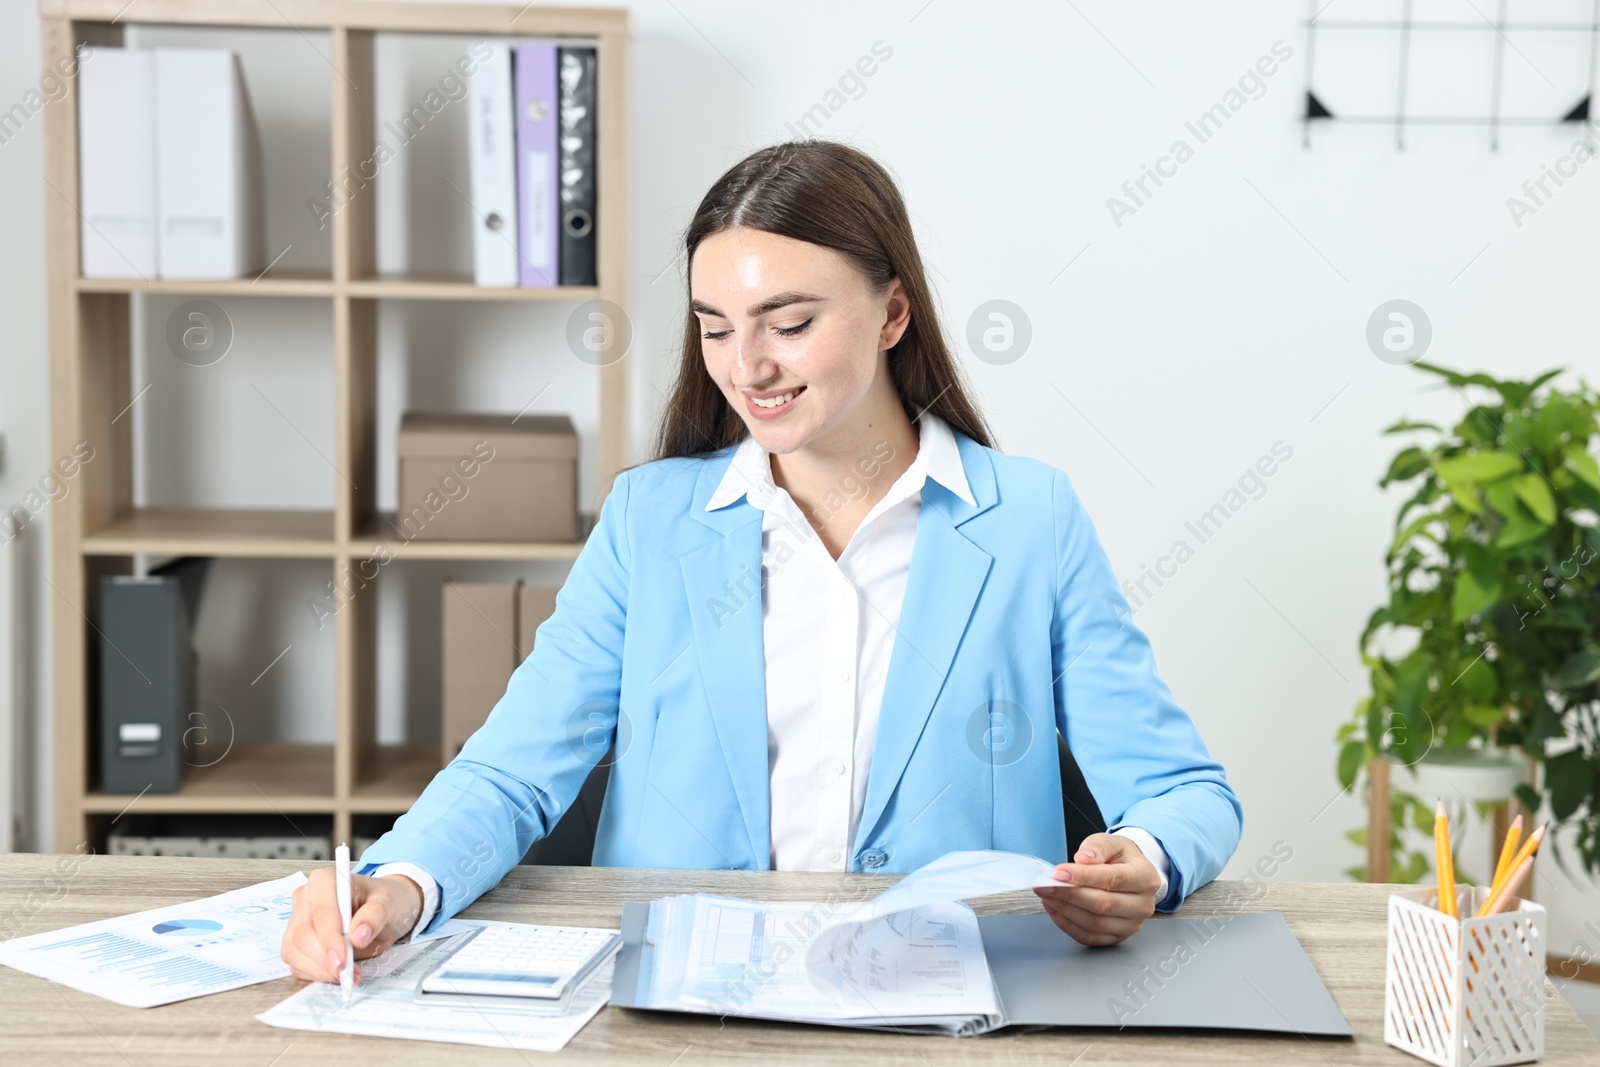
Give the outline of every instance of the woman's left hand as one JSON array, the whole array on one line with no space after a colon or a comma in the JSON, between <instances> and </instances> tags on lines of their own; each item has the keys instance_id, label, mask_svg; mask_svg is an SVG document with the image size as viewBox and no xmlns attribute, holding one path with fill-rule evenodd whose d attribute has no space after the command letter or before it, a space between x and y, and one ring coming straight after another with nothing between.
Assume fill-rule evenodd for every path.
<instances>
[{"instance_id":1,"label":"woman's left hand","mask_svg":"<svg viewBox=\"0 0 1600 1067\"><path fill-rule=\"evenodd\" d=\"M1154 912L1161 876L1135 843L1125 836L1098 832L1085 839L1073 861L1056 866L1055 877L1071 884L1055 887L1034 887L1045 909L1059 928L1083 945L1100 946L1116 944L1137 931Z\"/></svg>"}]
</instances>

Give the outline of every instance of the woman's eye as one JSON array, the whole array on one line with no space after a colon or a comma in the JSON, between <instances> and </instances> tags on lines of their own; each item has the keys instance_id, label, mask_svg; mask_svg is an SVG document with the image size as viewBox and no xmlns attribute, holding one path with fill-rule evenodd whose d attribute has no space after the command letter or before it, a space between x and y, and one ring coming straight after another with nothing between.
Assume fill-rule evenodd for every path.
<instances>
[{"instance_id":1,"label":"woman's eye","mask_svg":"<svg viewBox=\"0 0 1600 1067\"><path fill-rule=\"evenodd\" d=\"M730 331L711 332L709 331L703 334L703 338L707 340L719 341L726 337Z\"/></svg>"},{"instance_id":2,"label":"woman's eye","mask_svg":"<svg viewBox=\"0 0 1600 1067\"><path fill-rule=\"evenodd\" d=\"M775 332L786 337L792 337L797 336L805 330L810 325L813 320L809 319L793 327L781 328L776 328Z\"/></svg>"}]
</instances>

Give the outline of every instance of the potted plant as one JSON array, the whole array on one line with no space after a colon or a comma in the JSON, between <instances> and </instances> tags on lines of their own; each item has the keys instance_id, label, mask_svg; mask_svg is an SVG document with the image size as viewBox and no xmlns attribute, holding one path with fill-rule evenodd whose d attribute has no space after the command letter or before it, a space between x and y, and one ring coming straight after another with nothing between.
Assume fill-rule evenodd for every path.
<instances>
[{"instance_id":1,"label":"potted plant","mask_svg":"<svg viewBox=\"0 0 1600 1067\"><path fill-rule=\"evenodd\" d=\"M1556 826L1569 826L1585 871L1600 872L1600 502L1600 468L1589 448L1599 433L1600 395L1583 383L1568 391L1549 386L1559 369L1522 382L1417 363L1466 398L1469 412L1451 429L1404 419L1384 431L1414 439L1396 454L1378 485L1409 487L1386 558L1390 599L1371 614L1359 642L1371 689L1339 732L1338 776L1345 789L1355 787L1373 758L1408 766L1435 754L1475 750L1484 757L1519 752L1538 769L1537 787L1518 786L1517 799L1535 813L1547 798L1554 821L1548 840L1554 846ZM1390 880L1414 882L1433 865L1428 852L1405 845L1404 825L1431 834L1434 806L1398 788L1390 793ZM1365 846L1365 828L1348 835Z\"/></svg>"}]
</instances>

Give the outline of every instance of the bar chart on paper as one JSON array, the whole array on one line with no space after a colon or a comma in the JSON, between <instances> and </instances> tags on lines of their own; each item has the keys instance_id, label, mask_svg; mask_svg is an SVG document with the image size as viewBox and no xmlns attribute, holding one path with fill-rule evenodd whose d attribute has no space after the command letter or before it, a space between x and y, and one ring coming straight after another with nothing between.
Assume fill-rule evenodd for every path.
<instances>
[{"instance_id":1,"label":"bar chart on paper","mask_svg":"<svg viewBox=\"0 0 1600 1067\"><path fill-rule=\"evenodd\" d=\"M0 943L0 963L132 1007L150 1007L280 978L290 973L279 956L282 937L292 908L292 893L306 878L298 874L197 901Z\"/></svg>"}]
</instances>

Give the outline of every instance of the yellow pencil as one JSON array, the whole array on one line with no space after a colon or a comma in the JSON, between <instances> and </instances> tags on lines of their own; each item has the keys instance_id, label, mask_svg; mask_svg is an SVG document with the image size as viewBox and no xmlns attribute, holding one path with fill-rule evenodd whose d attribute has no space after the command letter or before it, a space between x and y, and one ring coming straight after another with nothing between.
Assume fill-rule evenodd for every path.
<instances>
[{"instance_id":1,"label":"yellow pencil","mask_svg":"<svg viewBox=\"0 0 1600 1067\"><path fill-rule=\"evenodd\" d=\"M1490 893L1476 914L1476 917L1483 917L1490 913L1489 909L1497 903L1500 897L1504 896L1510 882L1523 862L1531 857L1540 845L1546 830L1546 824L1541 824L1528 838L1511 862L1510 869L1512 873L1491 888Z\"/></svg>"},{"instance_id":2,"label":"yellow pencil","mask_svg":"<svg viewBox=\"0 0 1600 1067\"><path fill-rule=\"evenodd\" d=\"M1459 917L1455 896L1455 887L1448 821L1442 800L1436 803L1436 814L1434 828L1439 905L1439 909L1454 918Z\"/></svg>"},{"instance_id":3,"label":"yellow pencil","mask_svg":"<svg viewBox=\"0 0 1600 1067\"><path fill-rule=\"evenodd\" d=\"M1518 813L1508 830L1491 881L1491 887L1498 885L1509 872L1512 858L1516 854L1521 839L1523 827L1523 815Z\"/></svg>"}]
</instances>

